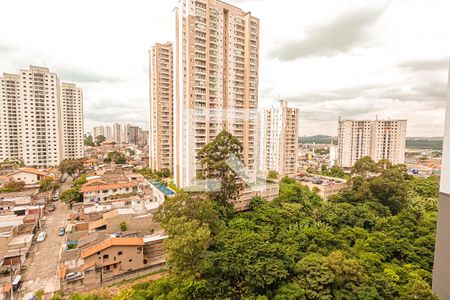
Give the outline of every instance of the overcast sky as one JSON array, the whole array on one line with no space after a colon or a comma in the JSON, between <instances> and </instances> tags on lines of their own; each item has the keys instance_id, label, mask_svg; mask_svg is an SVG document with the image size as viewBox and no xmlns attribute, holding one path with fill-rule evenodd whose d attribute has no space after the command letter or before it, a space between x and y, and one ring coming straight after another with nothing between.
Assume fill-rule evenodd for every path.
<instances>
[{"instance_id":1,"label":"overcast sky","mask_svg":"<svg viewBox=\"0 0 450 300\"><path fill-rule=\"evenodd\" d=\"M309 0L231 0L229 2L250 11L261 20L259 107L269 106L272 100L282 97L301 110L300 135L336 134L338 118L408 118L408 136L443 136L444 108L450 50L450 0L431 0L367 1L363 6L361 1ZM85 124L87 130L98 124L117 122L128 122L147 127L148 109L148 50L154 42L173 41L174 23L173 9L177 0L135 0L131 1L99 0L15 0L0 2L0 72L15 72L30 65L45 65L58 74L62 80L77 83L84 91Z\"/></svg>"}]
</instances>

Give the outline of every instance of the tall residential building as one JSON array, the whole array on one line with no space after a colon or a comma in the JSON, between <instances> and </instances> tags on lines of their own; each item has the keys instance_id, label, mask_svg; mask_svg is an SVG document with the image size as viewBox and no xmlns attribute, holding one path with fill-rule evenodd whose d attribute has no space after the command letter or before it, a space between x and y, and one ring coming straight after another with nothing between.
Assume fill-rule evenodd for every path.
<instances>
[{"instance_id":1,"label":"tall residential building","mask_svg":"<svg viewBox=\"0 0 450 300\"><path fill-rule=\"evenodd\" d=\"M338 145L337 162L341 167L350 168L361 158L367 156L371 157L375 162L385 158L394 164L399 164L404 163L406 143L406 134L407 120L340 120L338 130Z\"/></svg>"},{"instance_id":2,"label":"tall residential building","mask_svg":"<svg viewBox=\"0 0 450 300\"><path fill-rule=\"evenodd\" d=\"M124 144L128 144L130 141L130 129L131 125L129 124L121 124L121 130L120 143Z\"/></svg>"},{"instance_id":3,"label":"tall residential building","mask_svg":"<svg viewBox=\"0 0 450 300\"><path fill-rule=\"evenodd\" d=\"M106 139L106 141L110 142L113 141L113 131L111 126L105 126L104 129L104 135Z\"/></svg>"},{"instance_id":4,"label":"tall residential building","mask_svg":"<svg viewBox=\"0 0 450 300\"><path fill-rule=\"evenodd\" d=\"M151 72L150 79L151 92L150 99L150 129L149 131L151 143L149 158L150 158L150 168L160 170L164 168L173 172L174 150L174 118L173 95L173 46L170 42L163 44L155 43L150 52L150 68Z\"/></svg>"},{"instance_id":5,"label":"tall residential building","mask_svg":"<svg viewBox=\"0 0 450 300\"><path fill-rule=\"evenodd\" d=\"M3 73L3 78L0 78L0 127L0 161L8 160L22 160L22 138L21 140L22 132L22 116L20 86L20 75Z\"/></svg>"},{"instance_id":6,"label":"tall residential building","mask_svg":"<svg viewBox=\"0 0 450 300\"><path fill-rule=\"evenodd\" d=\"M213 140L220 131L226 130L235 136L242 143L244 163L250 172L255 172L257 163L257 127L259 52L259 20L249 13L219 0L181 0L179 7L175 9L176 19L175 72L176 76L175 93L175 143L174 178L177 185L182 188L190 185L200 167L196 153L205 145Z\"/></svg>"},{"instance_id":7,"label":"tall residential building","mask_svg":"<svg viewBox=\"0 0 450 300\"><path fill-rule=\"evenodd\" d=\"M132 126L132 124L129 128L129 135L128 133L129 139L129 143L132 144L138 145L139 143L139 138L142 134L142 130L141 128L137 126Z\"/></svg>"},{"instance_id":8,"label":"tall residential building","mask_svg":"<svg viewBox=\"0 0 450 300\"><path fill-rule=\"evenodd\" d=\"M61 90L61 117L63 121L62 124L62 137L61 139L63 144L62 151L62 159L70 159L72 160L84 157L84 135L83 131L84 126L83 119L83 96L82 89L75 86L75 84L67 83L62 83Z\"/></svg>"},{"instance_id":9,"label":"tall residential building","mask_svg":"<svg viewBox=\"0 0 450 300\"><path fill-rule=\"evenodd\" d=\"M300 110L295 108L289 108L287 102L280 100L276 105L264 111L261 124L261 141L262 155L260 159L260 169L264 171L272 170L277 172L282 175L291 175L295 174L297 170L296 166L298 147L299 123L299 118Z\"/></svg>"},{"instance_id":10,"label":"tall residential building","mask_svg":"<svg viewBox=\"0 0 450 300\"><path fill-rule=\"evenodd\" d=\"M99 136L101 135L106 137L105 134L105 127L103 126L97 126L93 128L93 138L94 140Z\"/></svg>"},{"instance_id":11,"label":"tall residential building","mask_svg":"<svg viewBox=\"0 0 450 300\"><path fill-rule=\"evenodd\" d=\"M0 97L0 107L2 112L0 116L0 160L11 159L23 160L24 164L38 167L57 166L62 159L76 157L82 152L83 143L82 112L82 94L78 95L78 88L76 95L70 95L69 88L66 84L61 88L58 76L47 68L32 66L28 70L21 70L18 75L5 74L0 80L1 84ZM79 128L80 121L81 125L80 133L70 130L71 125Z\"/></svg>"},{"instance_id":12,"label":"tall residential building","mask_svg":"<svg viewBox=\"0 0 450 300\"><path fill-rule=\"evenodd\" d=\"M118 144L122 143L121 142L122 131L121 127L122 128L121 124L117 123L114 123L112 127L113 133L113 141Z\"/></svg>"},{"instance_id":13,"label":"tall residential building","mask_svg":"<svg viewBox=\"0 0 450 300\"><path fill-rule=\"evenodd\" d=\"M446 111L445 124L445 128L442 161L440 188L440 195L438 205L438 213L434 261L432 287L439 299L450 299L450 270L449 266L450 262L450 70L449 70Z\"/></svg>"}]
</instances>

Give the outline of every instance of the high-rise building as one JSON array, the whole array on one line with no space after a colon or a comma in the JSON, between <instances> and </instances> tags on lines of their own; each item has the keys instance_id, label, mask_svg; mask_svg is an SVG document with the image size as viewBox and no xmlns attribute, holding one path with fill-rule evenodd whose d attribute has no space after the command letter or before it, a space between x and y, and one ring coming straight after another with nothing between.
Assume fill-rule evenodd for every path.
<instances>
[{"instance_id":1,"label":"high-rise building","mask_svg":"<svg viewBox=\"0 0 450 300\"><path fill-rule=\"evenodd\" d=\"M128 144L130 141L130 129L131 125L129 124L121 124L121 130L120 143L124 144Z\"/></svg>"},{"instance_id":2,"label":"high-rise building","mask_svg":"<svg viewBox=\"0 0 450 300\"><path fill-rule=\"evenodd\" d=\"M433 277L432 284L433 290L440 299L450 299L450 270L449 266L450 262L450 69L449 71L447 96L444 139L441 171L440 194L438 205L438 213L436 237L435 253L434 258Z\"/></svg>"},{"instance_id":3,"label":"high-rise building","mask_svg":"<svg viewBox=\"0 0 450 300\"><path fill-rule=\"evenodd\" d=\"M282 175L291 175L295 174L297 170L296 166L298 147L299 123L299 118L300 110L295 108L289 108L286 101L281 100L271 108L265 110L261 119L261 141L262 155L260 159L260 169L263 171L275 171Z\"/></svg>"},{"instance_id":4,"label":"high-rise building","mask_svg":"<svg viewBox=\"0 0 450 300\"><path fill-rule=\"evenodd\" d=\"M93 138L94 140L99 136L101 135L106 137L105 134L105 127L103 126L97 126L93 128Z\"/></svg>"},{"instance_id":5,"label":"high-rise building","mask_svg":"<svg viewBox=\"0 0 450 300\"><path fill-rule=\"evenodd\" d=\"M110 142L113 141L113 131L111 126L105 126L104 129L104 135L106 139L106 141Z\"/></svg>"},{"instance_id":6,"label":"high-rise building","mask_svg":"<svg viewBox=\"0 0 450 300\"><path fill-rule=\"evenodd\" d=\"M174 128L173 89L173 47L171 43L161 44L157 43L152 48L150 52L150 67L151 71L150 82L151 89L150 102L150 129L149 131L151 143L149 158L150 160L150 168L160 170L164 168L173 172L174 150Z\"/></svg>"},{"instance_id":7,"label":"high-rise building","mask_svg":"<svg viewBox=\"0 0 450 300\"><path fill-rule=\"evenodd\" d=\"M61 87L58 76L47 68L32 66L26 70L21 70L18 75L5 74L0 80L2 87L0 91L0 106L2 113L0 117L0 160L11 159L20 159L28 166L44 167L58 165L62 159L81 157L83 152L83 125L82 94L80 89L66 84Z\"/></svg>"},{"instance_id":8,"label":"high-rise building","mask_svg":"<svg viewBox=\"0 0 450 300\"><path fill-rule=\"evenodd\" d=\"M175 72L175 143L174 178L177 185L182 188L190 185L200 167L196 152L210 142L223 130L230 132L242 143L244 163L249 172L255 172L257 163L257 127L259 52L259 20L253 16L237 7L218 0L181 0L179 7L175 9L176 19Z\"/></svg>"},{"instance_id":9,"label":"high-rise building","mask_svg":"<svg viewBox=\"0 0 450 300\"><path fill-rule=\"evenodd\" d=\"M114 123L112 127L113 133L113 141L118 144L122 143L121 142L122 131L121 128L122 128L121 124L117 123Z\"/></svg>"},{"instance_id":10,"label":"high-rise building","mask_svg":"<svg viewBox=\"0 0 450 300\"><path fill-rule=\"evenodd\" d=\"M141 128L137 126L132 126L132 124L129 128L129 143L132 144L138 145L139 143L139 138L142 134L142 130Z\"/></svg>"},{"instance_id":11,"label":"high-rise building","mask_svg":"<svg viewBox=\"0 0 450 300\"><path fill-rule=\"evenodd\" d=\"M22 160L22 117L20 85L20 75L3 73L3 78L0 78L0 112L0 161L9 160Z\"/></svg>"},{"instance_id":12,"label":"high-rise building","mask_svg":"<svg viewBox=\"0 0 450 300\"><path fill-rule=\"evenodd\" d=\"M82 89L75 86L75 84L67 83L62 83L61 90L61 109L62 127L61 131L62 135L61 139L63 144L62 151L62 159L78 159L84 157L84 144L83 106L83 96Z\"/></svg>"},{"instance_id":13,"label":"high-rise building","mask_svg":"<svg viewBox=\"0 0 450 300\"><path fill-rule=\"evenodd\" d=\"M367 156L371 157L375 162L385 158L394 164L399 164L404 163L405 158L406 138L406 134L407 120L340 120L338 130L338 145L337 162L340 167L351 168L360 158Z\"/></svg>"},{"instance_id":14,"label":"high-rise building","mask_svg":"<svg viewBox=\"0 0 450 300\"><path fill-rule=\"evenodd\" d=\"M147 130L142 130L142 135L141 135L139 140L139 144L143 146L147 146L149 143L149 131Z\"/></svg>"}]
</instances>

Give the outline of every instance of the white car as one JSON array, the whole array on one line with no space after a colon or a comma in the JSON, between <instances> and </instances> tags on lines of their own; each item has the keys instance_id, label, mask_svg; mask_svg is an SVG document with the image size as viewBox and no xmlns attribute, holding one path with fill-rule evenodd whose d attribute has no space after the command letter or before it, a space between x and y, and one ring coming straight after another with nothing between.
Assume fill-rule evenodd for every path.
<instances>
[{"instance_id":1,"label":"white car","mask_svg":"<svg viewBox=\"0 0 450 300\"><path fill-rule=\"evenodd\" d=\"M43 232L40 232L37 238L37 242L43 242L45 239L47 234L44 230Z\"/></svg>"},{"instance_id":2,"label":"white car","mask_svg":"<svg viewBox=\"0 0 450 300\"><path fill-rule=\"evenodd\" d=\"M71 272L66 275L66 281L72 281L80 278L83 277L83 273L79 272Z\"/></svg>"}]
</instances>

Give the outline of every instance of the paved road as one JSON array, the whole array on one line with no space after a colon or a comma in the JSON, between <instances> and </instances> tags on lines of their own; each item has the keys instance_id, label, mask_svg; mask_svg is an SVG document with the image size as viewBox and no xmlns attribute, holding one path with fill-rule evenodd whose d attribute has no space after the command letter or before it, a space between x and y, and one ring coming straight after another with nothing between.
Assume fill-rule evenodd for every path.
<instances>
[{"instance_id":1,"label":"paved road","mask_svg":"<svg viewBox=\"0 0 450 300\"><path fill-rule=\"evenodd\" d=\"M64 237L58 236L58 230L60 226L65 226L68 208L63 202L56 201L56 210L47 214L43 230L47 231L47 236L44 242L36 243L33 247L33 252L30 257L25 263L26 269L23 279L23 284L20 290L21 299L28 300L30 296L40 289L44 289L46 293L51 293L59 289L59 281L57 277L57 267L62 251ZM61 192L71 187L70 177L61 187Z\"/></svg>"}]
</instances>

